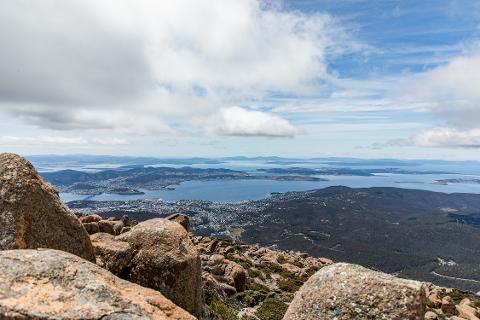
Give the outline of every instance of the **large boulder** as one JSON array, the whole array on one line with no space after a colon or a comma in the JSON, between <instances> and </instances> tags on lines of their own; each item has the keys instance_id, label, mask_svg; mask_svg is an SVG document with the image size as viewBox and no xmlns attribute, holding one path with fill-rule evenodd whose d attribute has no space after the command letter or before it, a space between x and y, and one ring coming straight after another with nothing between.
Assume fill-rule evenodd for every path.
<instances>
[{"instance_id":1,"label":"large boulder","mask_svg":"<svg viewBox=\"0 0 480 320\"><path fill-rule=\"evenodd\" d=\"M200 258L187 232L180 224L164 219L151 219L138 224L129 231L118 236L114 239L129 243L135 251L128 273L124 272L123 277L131 281L160 291L178 305L193 314L200 315L202 310L202 297L201 268Z\"/></svg>"},{"instance_id":2,"label":"large boulder","mask_svg":"<svg viewBox=\"0 0 480 320\"><path fill-rule=\"evenodd\" d=\"M285 315L283 320L309 320L313 319L324 320L335 319L339 320L362 319L424 319L426 298L424 288L420 282L397 278L387 274L375 271L356 265L341 263L337 263L323 268L311 277L297 292Z\"/></svg>"},{"instance_id":3,"label":"large boulder","mask_svg":"<svg viewBox=\"0 0 480 320\"><path fill-rule=\"evenodd\" d=\"M109 272L85 260L66 252L48 249L38 250L10 250L0 252L0 319L156 319L164 319L191 320L196 319L166 298L160 293L151 289L145 288L118 278Z\"/></svg>"},{"instance_id":4,"label":"large boulder","mask_svg":"<svg viewBox=\"0 0 480 320\"><path fill-rule=\"evenodd\" d=\"M3 153L0 157L0 250L35 248L51 248L69 252L94 262L94 256L88 233L76 217L60 200L57 190L41 178L33 166L26 160L18 155Z\"/></svg>"},{"instance_id":5,"label":"large boulder","mask_svg":"<svg viewBox=\"0 0 480 320\"><path fill-rule=\"evenodd\" d=\"M93 245L97 264L98 265L119 276L124 277L126 272L128 274L135 252L129 243L127 242L115 240L113 235L106 233L97 233L90 236Z\"/></svg>"}]
</instances>

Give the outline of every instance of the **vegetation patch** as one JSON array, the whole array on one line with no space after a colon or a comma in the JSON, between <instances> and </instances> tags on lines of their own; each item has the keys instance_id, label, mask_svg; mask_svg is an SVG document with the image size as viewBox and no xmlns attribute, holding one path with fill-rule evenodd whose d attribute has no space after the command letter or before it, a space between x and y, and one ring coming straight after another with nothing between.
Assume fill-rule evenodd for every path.
<instances>
[{"instance_id":1,"label":"vegetation patch","mask_svg":"<svg viewBox=\"0 0 480 320\"><path fill-rule=\"evenodd\" d=\"M267 298L259 309L256 315L260 320L282 320L285 313L288 307L285 303L280 300L273 298Z\"/></svg>"},{"instance_id":2,"label":"vegetation patch","mask_svg":"<svg viewBox=\"0 0 480 320\"><path fill-rule=\"evenodd\" d=\"M253 307L257 305L266 299L268 295L268 292L263 290L259 291L253 290L247 290L245 291L237 294L236 297L237 300L244 305L249 307Z\"/></svg>"},{"instance_id":3,"label":"vegetation patch","mask_svg":"<svg viewBox=\"0 0 480 320\"><path fill-rule=\"evenodd\" d=\"M302 286L303 282L297 279L285 279L283 280L279 280L277 283L278 288L282 291L290 292L291 293L295 292Z\"/></svg>"},{"instance_id":4,"label":"vegetation patch","mask_svg":"<svg viewBox=\"0 0 480 320\"><path fill-rule=\"evenodd\" d=\"M471 293L455 289L454 291L449 294L452 299L457 303L459 303L462 299L467 298L469 298L471 295Z\"/></svg>"},{"instance_id":5,"label":"vegetation patch","mask_svg":"<svg viewBox=\"0 0 480 320\"><path fill-rule=\"evenodd\" d=\"M286 278L294 278L295 274L292 272L285 269L280 265L276 263L263 263L260 267L264 272L268 278L273 274L278 274Z\"/></svg>"},{"instance_id":6,"label":"vegetation patch","mask_svg":"<svg viewBox=\"0 0 480 320\"><path fill-rule=\"evenodd\" d=\"M252 281L252 282L247 285L247 289L257 291L263 291L270 292L271 290L266 286L262 284L255 282Z\"/></svg>"},{"instance_id":7,"label":"vegetation patch","mask_svg":"<svg viewBox=\"0 0 480 320\"><path fill-rule=\"evenodd\" d=\"M226 304L218 295L215 291L207 288L204 292L205 302L207 306L206 315L206 319L225 320L233 320L237 319L236 314L237 316L238 311L234 308Z\"/></svg>"}]
</instances>

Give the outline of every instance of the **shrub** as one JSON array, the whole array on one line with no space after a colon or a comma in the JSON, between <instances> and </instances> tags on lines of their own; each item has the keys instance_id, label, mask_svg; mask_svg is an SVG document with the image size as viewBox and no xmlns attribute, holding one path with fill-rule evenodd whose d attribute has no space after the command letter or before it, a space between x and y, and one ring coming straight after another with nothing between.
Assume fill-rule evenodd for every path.
<instances>
[{"instance_id":1,"label":"shrub","mask_svg":"<svg viewBox=\"0 0 480 320\"><path fill-rule=\"evenodd\" d=\"M296 291L301 287L302 283L302 282L296 279L286 279L282 280L279 280L277 283L278 288L283 291L290 292L294 292Z\"/></svg>"},{"instance_id":2,"label":"shrub","mask_svg":"<svg viewBox=\"0 0 480 320\"><path fill-rule=\"evenodd\" d=\"M256 315L260 320L282 320L283 317L288 307L285 303L277 299L273 298L267 298L259 309Z\"/></svg>"},{"instance_id":3,"label":"shrub","mask_svg":"<svg viewBox=\"0 0 480 320\"><path fill-rule=\"evenodd\" d=\"M284 277L287 278L294 278L295 274L285 269L280 265L276 263L263 263L260 267L264 272L266 274L267 278L273 273L279 274Z\"/></svg>"},{"instance_id":4,"label":"shrub","mask_svg":"<svg viewBox=\"0 0 480 320\"><path fill-rule=\"evenodd\" d=\"M454 290L454 291L450 293L451 298L457 303L461 301L463 299L467 297L470 297L470 293L458 290Z\"/></svg>"},{"instance_id":5,"label":"shrub","mask_svg":"<svg viewBox=\"0 0 480 320\"><path fill-rule=\"evenodd\" d=\"M229 320L235 320L236 318L237 310L229 306L223 301L221 299L215 291L211 289L205 289L204 292L205 302L207 306L206 314L208 314L208 319Z\"/></svg>"},{"instance_id":6,"label":"shrub","mask_svg":"<svg viewBox=\"0 0 480 320\"><path fill-rule=\"evenodd\" d=\"M254 282L251 283L247 285L247 289L255 291L263 291L267 292L271 291L267 286Z\"/></svg>"},{"instance_id":7,"label":"shrub","mask_svg":"<svg viewBox=\"0 0 480 320\"><path fill-rule=\"evenodd\" d=\"M236 314L237 314L236 310L226 305L223 301L218 298L216 298L208 305L210 310L217 319L233 320L236 319Z\"/></svg>"},{"instance_id":8,"label":"shrub","mask_svg":"<svg viewBox=\"0 0 480 320\"><path fill-rule=\"evenodd\" d=\"M250 268L249 270L248 268L248 275L253 278L260 277L262 276L262 274L259 270Z\"/></svg>"},{"instance_id":9,"label":"shrub","mask_svg":"<svg viewBox=\"0 0 480 320\"><path fill-rule=\"evenodd\" d=\"M236 299L242 303L243 304L249 307L253 307L264 301L268 294L266 291L247 290L243 292L236 295Z\"/></svg>"}]
</instances>

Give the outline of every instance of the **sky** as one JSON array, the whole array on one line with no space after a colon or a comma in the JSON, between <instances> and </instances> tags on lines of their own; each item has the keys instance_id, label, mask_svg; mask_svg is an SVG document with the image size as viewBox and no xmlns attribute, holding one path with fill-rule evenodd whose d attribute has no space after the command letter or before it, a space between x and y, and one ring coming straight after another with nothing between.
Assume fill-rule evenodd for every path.
<instances>
[{"instance_id":1,"label":"sky","mask_svg":"<svg viewBox=\"0 0 480 320\"><path fill-rule=\"evenodd\" d=\"M369 158L463 159L478 160L480 153L480 1L474 0L220 0L135 0L40 0L0 1L0 151L24 154L99 154L174 157L258 156L272 155L294 157L343 156Z\"/></svg>"}]
</instances>

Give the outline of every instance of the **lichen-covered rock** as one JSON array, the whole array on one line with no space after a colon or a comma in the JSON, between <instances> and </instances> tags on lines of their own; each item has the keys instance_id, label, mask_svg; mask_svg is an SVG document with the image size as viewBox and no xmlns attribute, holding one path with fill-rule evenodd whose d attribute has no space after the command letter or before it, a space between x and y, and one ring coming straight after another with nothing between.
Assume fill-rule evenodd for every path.
<instances>
[{"instance_id":1,"label":"lichen-covered rock","mask_svg":"<svg viewBox=\"0 0 480 320\"><path fill-rule=\"evenodd\" d=\"M167 299L159 292L122 280L105 270L89 262L69 253L56 250L42 249L38 250L11 250L0 252L0 319L156 319L164 319L191 320L196 319Z\"/></svg>"},{"instance_id":2,"label":"lichen-covered rock","mask_svg":"<svg viewBox=\"0 0 480 320\"><path fill-rule=\"evenodd\" d=\"M323 268L310 278L300 289L296 294L285 315L284 320L316 319L323 320L338 319L336 320L365 319L424 319L426 298L425 291L420 282L397 278L387 274L367 269L361 266L343 263L338 263Z\"/></svg>"},{"instance_id":3,"label":"lichen-covered rock","mask_svg":"<svg viewBox=\"0 0 480 320\"><path fill-rule=\"evenodd\" d=\"M67 251L89 260L94 261L93 251L88 234L76 216L60 201L57 190L41 178L33 166L26 159L14 154L2 153L0 157L0 250L35 248L49 248Z\"/></svg>"},{"instance_id":4,"label":"lichen-covered rock","mask_svg":"<svg viewBox=\"0 0 480 320\"><path fill-rule=\"evenodd\" d=\"M124 274L125 279L153 289L159 290L174 302L192 314L199 315L202 310L202 298L201 265L200 258L195 247L191 241L187 232L180 224L164 219L151 219L138 224L129 231L116 237L116 240L128 242L136 252L131 264L131 268L128 274Z\"/></svg>"},{"instance_id":5,"label":"lichen-covered rock","mask_svg":"<svg viewBox=\"0 0 480 320\"><path fill-rule=\"evenodd\" d=\"M134 250L128 242L116 240L113 235L106 233L97 233L90 236L91 241L93 246L96 258L96 264L121 277L131 266L132 260L135 254Z\"/></svg>"}]
</instances>

